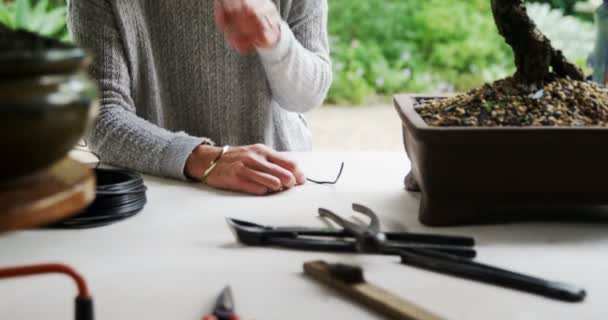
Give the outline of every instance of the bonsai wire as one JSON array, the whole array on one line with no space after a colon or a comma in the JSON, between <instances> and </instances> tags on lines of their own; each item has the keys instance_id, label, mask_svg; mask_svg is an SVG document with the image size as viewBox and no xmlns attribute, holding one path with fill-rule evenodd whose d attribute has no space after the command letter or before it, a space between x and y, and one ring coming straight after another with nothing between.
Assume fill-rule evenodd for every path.
<instances>
[{"instance_id":1,"label":"bonsai wire","mask_svg":"<svg viewBox=\"0 0 608 320\"><path fill-rule=\"evenodd\" d=\"M344 162L342 162L340 167L339 172L337 176L334 181L319 181L307 178L307 181L317 184L323 185L324 184L328 184L332 185L337 184L337 183L341 177L344 167Z\"/></svg>"}]
</instances>

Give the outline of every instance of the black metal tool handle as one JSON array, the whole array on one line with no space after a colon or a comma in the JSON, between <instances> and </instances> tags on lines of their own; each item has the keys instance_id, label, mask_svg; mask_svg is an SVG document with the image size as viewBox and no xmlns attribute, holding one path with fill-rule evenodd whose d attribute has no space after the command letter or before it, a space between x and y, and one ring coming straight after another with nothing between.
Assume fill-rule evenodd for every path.
<instances>
[{"instance_id":1,"label":"black metal tool handle","mask_svg":"<svg viewBox=\"0 0 608 320\"><path fill-rule=\"evenodd\" d=\"M404 241L422 243L443 245L466 246L472 247L475 245L475 241L473 237L459 236L444 235L434 234L412 233L406 232L402 233L392 232L385 232L386 239L390 241Z\"/></svg>"},{"instance_id":2,"label":"black metal tool handle","mask_svg":"<svg viewBox=\"0 0 608 320\"><path fill-rule=\"evenodd\" d=\"M266 244L286 248L309 251L340 252L347 252L354 253L358 252L356 242L352 241L347 241L339 239L332 240L324 239L287 238L271 238L267 239ZM400 255L401 250L409 248L428 250L434 250L466 258L475 258L476 252L472 248L464 247L437 245L439 246L422 244L410 243L412 244L400 244L396 247L388 245L381 250L376 252L370 252L371 254L396 255Z\"/></svg>"},{"instance_id":3,"label":"black metal tool handle","mask_svg":"<svg viewBox=\"0 0 608 320\"><path fill-rule=\"evenodd\" d=\"M308 251L340 252L356 252L356 247L354 242L349 242L341 240L328 240L285 238L269 238L267 243L270 245L286 248Z\"/></svg>"},{"instance_id":4,"label":"black metal tool handle","mask_svg":"<svg viewBox=\"0 0 608 320\"><path fill-rule=\"evenodd\" d=\"M472 259L476 257L476 251L473 247L463 246L445 245L441 244L439 245L435 244L421 243L409 242L411 243L401 243L397 242L387 241L382 251L386 254L400 255L401 251L404 249L408 249L428 251L435 251L441 253L447 254L469 259Z\"/></svg>"},{"instance_id":5,"label":"black metal tool handle","mask_svg":"<svg viewBox=\"0 0 608 320\"><path fill-rule=\"evenodd\" d=\"M546 280L471 261L466 259L425 250L413 249L405 249L401 251L402 263L424 269L477 281L493 284L568 302L578 302L583 301L586 296L586 292L584 289L564 283Z\"/></svg>"},{"instance_id":6,"label":"black metal tool handle","mask_svg":"<svg viewBox=\"0 0 608 320\"><path fill-rule=\"evenodd\" d=\"M240 241L246 244L258 244L266 241L266 239L274 237L293 238L297 238L301 236L336 238L354 238L352 234L344 230L334 230L326 228L296 227L273 227L265 226L242 220L228 218L227 223L235 232ZM387 232L383 233L388 241L415 243L435 244L440 245L467 246L471 247L475 245L475 241L472 237L432 234L427 234L403 232Z\"/></svg>"},{"instance_id":7,"label":"black metal tool handle","mask_svg":"<svg viewBox=\"0 0 608 320\"><path fill-rule=\"evenodd\" d=\"M475 241L473 237L428 234L401 232L385 232L386 240L398 242L419 243L442 245L465 246L472 247L475 245ZM350 233L343 230L319 229L310 228L286 227L278 227L271 230L263 230L264 234L268 236L303 236L344 238L353 236Z\"/></svg>"}]
</instances>

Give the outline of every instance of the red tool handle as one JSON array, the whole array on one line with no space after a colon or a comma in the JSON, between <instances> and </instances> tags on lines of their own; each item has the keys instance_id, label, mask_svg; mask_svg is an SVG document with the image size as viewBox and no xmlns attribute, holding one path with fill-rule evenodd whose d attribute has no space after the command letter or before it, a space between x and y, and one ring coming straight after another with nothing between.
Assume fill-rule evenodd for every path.
<instances>
[{"instance_id":1,"label":"red tool handle","mask_svg":"<svg viewBox=\"0 0 608 320\"><path fill-rule=\"evenodd\" d=\"M83 277L68 265L55 263L51 264L44 264L14 267L0 268L0 279L6 278L27 276L52 273L61 273L70 276L78 286L79 296L85 298L89 298L90 296L87 284Z\"/></svg>"}]
</instances>

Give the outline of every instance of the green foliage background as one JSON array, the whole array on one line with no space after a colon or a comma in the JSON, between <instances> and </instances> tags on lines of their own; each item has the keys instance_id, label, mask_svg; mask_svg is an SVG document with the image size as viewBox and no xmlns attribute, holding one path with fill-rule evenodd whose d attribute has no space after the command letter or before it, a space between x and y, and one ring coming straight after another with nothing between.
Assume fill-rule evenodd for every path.
<instances>
[{"instance_id":1,"label":"green foliage background","mask_svg":"<svg viewBox=\"0 0 608 320\"><path fill-rule=\"evenodd\" d=\"M417 92L462 91L505 76L514 71L512 53L496 30L491 10L491 0L379 0L354 1L349 0L330 0L330 14L329 23L332 45L332 56L334 64L334 83L329 95L329 101L333 103L362 104L373 94L389 95L398 92ZM547 27L542 31L551 32L551 39L560 44L569 57L580 65L584 65L588 48L593 42L594 31L591 24L571 17L564 17L562 9L553 10L547 5L533 4L529 11L533 18L542 18L538 25ZM574 0L554 1L543 0L568 11L573 10Z\"/></svg>"},{"instance_id":2,"label":"green foliage background","mask_svg":"<svg viewBox=\"0 0 608 320\"><path fill-rule=\"evenodd\" d=\"M530 2L546 3L550 5L551 5L552 8L562 9L565 14L570 15L574 14L574 8L577 2L584 2L587 0L531 0Z\"/></svg>"},{"instance_id":3,"label":"green foliage background","mask_svg":"<svg viewBox=\"0 0 608 320\"><path fill-rule=\"evenodd\" d=\"M489 0L426 0L420 1L382 0L351 1L347 0L331 0L329 25L332 42L335 82L330 94L330 102L340 102L363 103L366 97L374 93L389 94L399 91L434 91L435 87L446 90L454 89L459 90L505 75L510 71L511 52L497 32L493 21Z\"/></svg>"},{"instance_id":4,"label":"green foliage background","mask_svg":"<svg viewBox=\"0 0 608 320\"><path fill-rule=\"evenodd\" d=\"M26 30L57 39L68 42L71 40L66 23L66 16L67 12L65 4L65 0L23 0L5 1L0 0L0 23L4 24L13 29Z\"/></svg>"},{"instance_id":5,"label":"green foliage background","mask_svg":"<svg viewBox=\"0 0 608 320\"><path fill-rule=\"evenodd\" d=\"M329 103L364 104L370 96L389 95L399 92L417 92L462 91L505 76L513 72L513 60L511 51L497 32L493 19L489 0L328 0L330 5L329 26L334 76L334 82L328 97ZM572 13L575 3L582 0L531 0L549 4L529 7L529 11L540 27L556 44L560 44L568 56L582 66L593 42L594 32L592 24L570 17L564 17L563 12ZM24 29L66 41L71 41L66 25L66 13L65 0L0 0L0 22L16 29ZM560 10L551 10L549 5Z\"/></svg>"}]
</instances>

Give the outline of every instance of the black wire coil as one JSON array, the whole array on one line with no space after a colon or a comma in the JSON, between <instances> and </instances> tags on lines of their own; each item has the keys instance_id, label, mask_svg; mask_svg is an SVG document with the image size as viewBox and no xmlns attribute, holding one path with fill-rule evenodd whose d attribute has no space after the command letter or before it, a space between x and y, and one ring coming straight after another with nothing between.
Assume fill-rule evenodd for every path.
<instances>
[{"instance_id":1,"label":"black wire coil","mask_svg":"<svg viewBox=\"0 0 608 320\"><path fill-rule=\"evenodd\" d=\"M69 229L77 229L101 227L133 216L143 209L147 201L146 196L146 188L140 175L129 171L105 169L96 168L95 171L97 182L96 197L92 204L81 213L75 216L54 224L50 228Z\"/></svg>"}]
</instances>

